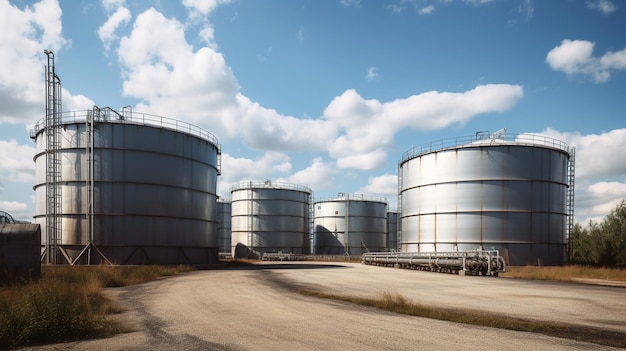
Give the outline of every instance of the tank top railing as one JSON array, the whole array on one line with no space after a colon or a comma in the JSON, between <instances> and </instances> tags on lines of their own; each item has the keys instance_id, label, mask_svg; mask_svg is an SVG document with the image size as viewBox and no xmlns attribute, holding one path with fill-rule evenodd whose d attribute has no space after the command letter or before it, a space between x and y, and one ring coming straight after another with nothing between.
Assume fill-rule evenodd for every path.
<instances>
[{"instance_id":1,"label":"tank top railing","mask_svg":"<svg viewBox=\"0 0 626 351\"><path fill-rule=\"evenodd\" d=\"M220 149L218 140L214 135L200 127L189 123L165 117L144 113L140 113L127 110L118 111L108 108L102 108L100 114L93 120L97 122L124 123L158 127L183 132L199 137L210 142ZM79 110L77 111L70 111L62 112L61 117L61 124L71 124L79 122L83 123L92 110ZM30 136L34 139L39 132L45 128L45 118L41 118L30 131Z\"/></svg>"},{"instance_id":2,"label":"tank top railing","mask_svg":"<svg viewBox=\"0 0 626 351\"><path fill-rule=\"evenodd\" d=\"M474 135L443 139L415 146L403 153L401 163L409 159L433 152L456 148L462 146L464 147L498 145L519 145L549 147L570 153L570 147L564 142L544 135L521 133L523 134L509 133L498 134L495 138L490 133L480 132Z\"/></svg>"}]
</instances>

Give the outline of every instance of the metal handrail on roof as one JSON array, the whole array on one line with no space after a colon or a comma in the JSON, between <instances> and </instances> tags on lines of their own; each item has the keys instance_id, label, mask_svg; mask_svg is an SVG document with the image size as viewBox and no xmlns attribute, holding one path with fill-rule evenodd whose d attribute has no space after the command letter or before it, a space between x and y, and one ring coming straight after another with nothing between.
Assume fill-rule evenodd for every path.
<instances>
[{"instance_id":1,"label":"metal handrail on roof","mask_svg":"<svg viewBox=\"0 0 626 351\"><path fill-rule=\"evenodd\" d=\"M335 201L359 201L378 202L388 204L388 200L384 197L380 196L360 194L350 194L341 192L334 196L327 196L314 199L314 203L326 202Z\"/></svg>"},{"instance_id":2,"label":"metal handrail on roof","mask_svg":"<svg viewBox=\"0 0 626 351\"><path fill-rule=\"evenodd\" d=\"M245 189L268 188L275 189L279 189L299 191L307 193L312 195L312 190L305 186L295 184L280 182L273 182L269 180L264 181L243 181L239 183L233 185L230 189L231 192L238 190Z\"/></svg>"},{"instance_id":3,"label":"metal handrail on roof","mask_svg":"<svg viewBox=\"0 0 626 351\"><path fill-rule=\"evenodd\" d=\"M124 110L119 112L108 108L103 108L101 114L94 119L94 122L102 122L132 124L158 127L186 133L193 135L208 141L218 148L219 152L221 149L217 137L202 128L192 124L170 118L155 115ZM79 110L77 111L66 111L61 113L61 125L81 122L85 122L92 110ZM30 137L34 139L45 127L45 117L38 121L30 131Z\"/></svg>"},{"instance_id":4,"label":"metal handrail on roof","mask_svg":"<svg viewBox=\"0 0 626 351\"><path fill-rule=\"evenodd\" d=\"M403 153L400 163L401 164L410 159L434 152L465 147L470 147L510 145L532 146L553 148L570 154L570 146L564 142L544 135L521 133L522 134L512 133L497 133L498 135L491 134L483 132L479 132L474 135L443 139L423 144L416 147L415 146Z\"/></svg>"}]
</instances>

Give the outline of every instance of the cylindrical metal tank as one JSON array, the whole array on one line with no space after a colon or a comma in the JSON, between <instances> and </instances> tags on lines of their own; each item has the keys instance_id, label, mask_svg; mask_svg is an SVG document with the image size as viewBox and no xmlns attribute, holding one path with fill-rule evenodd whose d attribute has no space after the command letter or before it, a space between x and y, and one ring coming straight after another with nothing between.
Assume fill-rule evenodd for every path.
<instances>
[{"instance_id":1,"label":"cylindrical metal tank","mask_svg":"<svg viewBox=\"0 0 626 351\"><path fill-rule=\"evenodd\" d=\"M216 185L220 162L220 147L215 137L203 129L172 119L127 111L118 112L108 109L64 113L59 131L61 168L61 219L62 235L55 243L71 263L96 263L109 261L115 264L205 264L217 261L218 242L216 212ZM35 221L41 224L44 245L46 238L46 156L47 134L41 121L30 133L36 144L36 183L34 187L36 202Z\"/></svg>"},{"instance_id":2,"label":"cylindrical metal tank","mask_svg":"<svg viewBox=\"0 0 626 351\"><path fill-rule=\"evenodd\" d=\"M399 247L398 246L398 224L399 214L397 210L391 210L387 212L387 234L388 238L387 243L387 247L389 251L398 251Z\"/></svg>"},{"instance_id":3,"label":"cylindrical metal tank","mask_svg":"<svg viewBox=\"0 0 626 351\"><path fill-rule=\"evenodd\" d=\"M233 258L260 258L264 252L277 252L299 254L308 254L310 250L311 201L312 191L308 187L292 184L267 181L263 182L253 182L249 181L236 184L231 187L232 215L232 238L231 242Z\"/></svg>"},{"instance_id":4,"label":"cylindrical metal tank","mask_svg":"<svg viewBox=\"0 0 626 351\"><path fill-rule=\"evenodd\" d=\"M491 135L478 133L475 137L460 138L427 144L420 148L410 150L404 154L399 164L399 175L401 207L400 230L401 251L406 252L431 252L464 251L480 249L498 249L509 265L560 265L566 261L566 221L567 217L566 200L569 178L573 179L573 169L569 168L570 149L565 143L541 135L495 133Z\"/></svg>"},{"instance_id":5,"label":"cylindrical metal tank","mask_svg":"<svg viewBox=\"0 0 626 351\"><path fill-rule=\"evenodd\" d=\"M365 252L385 251L388 245L387 230L387 199L359 194L349 194L341 193L336 197L324 200L316 200L314 204L314 237L315 253L325 255L360 255Z\"/></svg>"},{"instance_id":6,"label":"cylindrical metal tank","mask_svg":"<svg viewBox=\"0 0 626 351\"><path fill-rule=\"evenodd\" d=\"M232 206L231 201L220 198L218 198L217 203L217 228L219 244L219 253L231 253L231 228Z\"/></svg>"}]
</instances>

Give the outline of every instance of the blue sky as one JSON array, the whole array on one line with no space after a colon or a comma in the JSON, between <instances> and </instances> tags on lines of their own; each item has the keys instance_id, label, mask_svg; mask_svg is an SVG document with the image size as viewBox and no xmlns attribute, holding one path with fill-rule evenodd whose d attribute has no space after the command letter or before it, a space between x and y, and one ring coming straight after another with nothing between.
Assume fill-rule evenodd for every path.
<instances>
[{"instance_id":1,"label":"blue sky","mask_svg":"<svg viewBox=\"0 0 626 351\"><path fill-rule=\"evenodd\" d=\"M413 145L503 128L514 133L538 133L554 137L576 147L576 221L601 220L626 194L626 3L606 0L505 1L501 0L420 0L376 1L372 0L278 1L207 0L153 1L108 0L98 1L40 1L0 0L0 39L4 44L0 54L0 95L0 208L25 221L34 215L34 143L28 138L28 129L44 115L43 49L55 51L56 70L62 81L64 110L88 109L94 105L118 108L131 104L134 111L152 113L195 124L215 134L222 146L222 175L218 181L218 195L229 198L229 187L240 180L275 180L309 186L319 198L341 192L385 196L396 207L398 159Z\"/></svg>"}]
</instances>

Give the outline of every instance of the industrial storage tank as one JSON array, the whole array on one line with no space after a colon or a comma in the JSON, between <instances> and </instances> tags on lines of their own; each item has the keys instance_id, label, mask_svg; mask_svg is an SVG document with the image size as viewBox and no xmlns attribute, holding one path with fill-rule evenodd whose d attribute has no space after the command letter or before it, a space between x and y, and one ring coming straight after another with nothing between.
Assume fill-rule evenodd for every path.
<instances>
[{"instance_id":1,"label":"industrial storage tank","mask_svg":"<svg viewBox=\"0 0 626 351\"><path fill-rule=\"evenodd\" d=\"M396 210L389 210L387 213L387 247L389 251L398 251L399 247L398 246L398 226L399 212Z\"/></svg>"},{"instance_id":2,"label":"industrial storage tank","mask_svg":"<svg viewBox=\"0 0 626 351\"><path fill-rule=\"evenodd\" d=\"M365 252L387 251L387 199L380 197L368 196L360 194L350 194L340 193L335 197L323 200L316 200L314 204L314 253L324 255L360 255Z\"/></svg>"},{"instance_id":3,"label":"industrial storage tank","mask_svg":"<svg viewBox=\"0 0 626 351\"><path fill-rule=\"evenodd\" d=\"M269 252L273 253L277 252L299 254L310 254L310 245L311 205L312 191L307 187L294 184L267 181L263 182L246 181L231 186L232 216L232 238L231 242L233 258L261 258L264 253Z\"/></svg>"},{"instance_id":4,"label":"industrial storage tank","mask_svg":"<svg viewBox=\"0 0 626 351\"><path fill-rule=\"evenodd\" d=\"M483 132L471 137L451 139L432 143L406 151L399 164L400 203L401 208L400 233L401 251L406 252L433 252L466 251L480 249L497 249L510 265L560 265L566 262L566 236L573 213L573 183L574 179L573 152L565 143L545 136L525 134L507 134L505 129L492 134Z\"/></svg>"},{"instance_id":5,"label":"industrial storage tank","mask_svg":"<svg viewBox=\"0 0 626 351\"><path fill-rule=\"evenodd\" d=\"M219 246L219 253L228 253L230 256L231 250L231 228L232 206L231 201L222 198L218 198L216 207L217 213L216 220L217 218L217 227Z\"/></svg>"},{"instance_id":6,"label":"industrial storage tank","mask_svg":"<svg viewBox=\"0 0 626 351\"><path fill-rule=\"evenodd\" d=\"M93 110L63 113L52 133L44 120L40 121L30 133L36 144L36 183L34 187L36 200L35 221L42 226L42 241L53 262L76 264L84 263L143 264L203 264L217 262L218 244L216 210L216 184L219 173L221 151L217 139L207 131L187 123L163 117L133 112L128 108L119 111L95 106ZM47 233L46 223L51 220L47 193L54 189L50 186L51 173L58 178L59 233ZM58 141L57 157L52 157L48 151L52 136ZM56 170L47 162L47 158L60 160Z\"/></svg>"}]
</instances>

